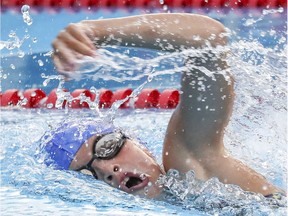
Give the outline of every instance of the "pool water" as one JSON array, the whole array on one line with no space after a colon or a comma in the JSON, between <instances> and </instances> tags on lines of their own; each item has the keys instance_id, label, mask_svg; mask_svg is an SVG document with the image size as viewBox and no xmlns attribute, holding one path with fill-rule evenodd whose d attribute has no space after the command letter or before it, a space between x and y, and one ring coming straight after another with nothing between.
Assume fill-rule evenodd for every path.
<instances>
[{"instance_id":1,"label":"pool water","mask_svg":"<svg viewBox=\"0 0 288 216\"><path fill-rule=\"evenodd\" d=\"M198 182L193 176L193 172L189 172L186 176L180 176L174 171L160 179L168 188L165 200L149 200L126 194L88 176L76 172L55 170L43 164L43 158L37 156L39 152L39 139L50 126L69 118L95 119L104 116L113 116L115 124L130 132L130 134L144 141L157 160L161 164L162 143L168 121L173 110L150 109L146 110L137 109L119 110L85 110L9 109L1 108L0 150L1 172L1 214L6 215L76 215L80 214L91 215L287 215L286 199L278 202L265 199L261 195L245 193L235 186L226 186L214 179L207 182ZM273 10L230 11L204 10L194 11L216 17L231 30L230 50L232 51L228 58L236 81L236 99L232 119L226 130L225 145L229 152L265 176L271 182L284 189L287 183L287 70L286 11L281 9ZM46 12L34 16L34 20L28 31L30 36L39 34L38 43L26 41L22 48L28 54L23 58L17 56L18 49L9 50L3 49L1 78L2 91L13 88L24 89L35 86L43 86L49 92L53 88L59 84L55 80L44 86L44 79L36 72L45 73L45 78L54 72L49 61L44 61L44 66L36 65L33 70L21 63L22 59L35 57L37 63L42 56L33 53L44 53L50 50L48 42L53 39L51 35L42 36L37 23L38 19L44 24L48 22ZM147 80L147 86L159 87L156 83L163 82L162 88L173 86L179 88L179 69L182 63L177 61L183 55L161 54L149 55L150 60L141 62L155 63L155 74L166 74L164 78L150 80L149 75L132 82L137 87ZM6 40L5 38L14 27L8 27L7 18L15 17L16 33L19 37L27 29L21 15L7 12L3 19L5 30L1 32L2 40ZM103 51L103 56L119 56L111 59L111 78L116 76L115 69L124 63L119 60L127 58L131 53L109 49ZM92 14L85 12L75 13L71 21L85 17L92 18L130 15L143 12L135 10L131 12L121 11L117 14L108 12L97 12ZM76 84L82 88L99 87L98 79L93 76L92 69ZM63 11L59 14L51 14L51 18L67 17L64 21L55 26L55 30L61 29L68 21L67 12ZM175 62L175 76L170 74L172 69L160 66L172 58ZM139 60L131 59L129 66L136 70ZM34 77L24 82L24 76ZM93 82L86 78L94 77ZM73 90L74 84L68 84ZM15 67L11 68L11 60ZM109 88L114 86L109 82ZM46 68L52 68L51 72Z\"/></svg>"}]
</instances>

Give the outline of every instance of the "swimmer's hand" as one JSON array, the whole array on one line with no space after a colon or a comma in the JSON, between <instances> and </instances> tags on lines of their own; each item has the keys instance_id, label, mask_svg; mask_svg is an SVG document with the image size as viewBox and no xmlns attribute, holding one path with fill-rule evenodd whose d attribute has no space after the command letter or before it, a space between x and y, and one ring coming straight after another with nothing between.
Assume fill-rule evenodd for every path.
<instances>
[{"instance_id":1,"label":"swimmer's hand","mask_svg":"<svg viewBox=\"0 0 288 216\"><path fill-rule=\"evenodd\" d=\"M75 64L76 60L81 59L85 56L89 56L94 57L96 49L91 39L93 36L93 32L89 25L84 24L82 21L78 23L74 23L70 24L62 31L58 35L52 44L54 51L52 55L53 60L55 65L58 72L69 72L75 70Z\"/></svg>"}]
</instances>

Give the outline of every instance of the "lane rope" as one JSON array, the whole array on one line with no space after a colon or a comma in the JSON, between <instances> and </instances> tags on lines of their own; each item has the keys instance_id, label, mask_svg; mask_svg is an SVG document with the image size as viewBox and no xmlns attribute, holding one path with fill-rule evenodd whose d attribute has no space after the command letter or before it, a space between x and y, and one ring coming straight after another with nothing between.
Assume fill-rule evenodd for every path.
<instances>
[{"instance_id":1,"label":"lane rope","mask_svg":"<svg viewBox=\"0 0 288 216\"><path fill-rule=\"evenodd\" d=\"M48 95L41 89L28 89L23 92L17 89L10 89L0 94L0 107L7 107L30 108L44 108L53 109L57 108L62 109L68 104L68 107L73 109L86 108L91 108L96 105L100 108L110 108L114 102L120 101L120 108L123 109L128 108L145 109L149 108L170 109L174 109L178 105L180 98L180 92L176 89L167 89L161 92L159 90L151 88L143 89L136 98L128 97L132 94L133 90L129 88L126 88L117 90L114 92L108 89L100 89L98 94L96 94L87 89L76 89L70 93L66 88L57 93L57 89L53 89ZM60 95L59 99L58 101L58 95ZM123 99L127 98L127 100Z\"/></svg>"},{"instance_id":2,"label":"lane rope","mask_svg":"<svg viewBox=\"0 0 288 216\"><path fill-rule=\"evenodd\" d=\"M17 7L21 6L25 4L35 7L60 8L95 8L108 7L113 8L160 8L164 6L171 7L199 7L224 7L228 8L257 7L275 8L280 7L287 8L287 0L207 0L166 0L162 1L158 0L1 0L1 7Z\"/></svg>"}]
</instances>

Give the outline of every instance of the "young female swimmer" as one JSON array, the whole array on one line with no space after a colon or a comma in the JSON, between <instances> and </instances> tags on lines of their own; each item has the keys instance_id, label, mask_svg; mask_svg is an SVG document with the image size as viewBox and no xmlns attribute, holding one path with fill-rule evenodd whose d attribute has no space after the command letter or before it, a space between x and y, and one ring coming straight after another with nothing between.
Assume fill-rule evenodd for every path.
<instances>
[{"instance_id":1,"label":"young female swimmer","mask_svg":"<svg viewBox=\"0 0 288 216\"><path fill-rule=\"evenodd\" d=\"M270 183L261 175L227 153L223 143L224 130L228 123L232 110L234 96L233 87L233 78L218 72L229 69L224 59L207 53L206 58L190 56L186 63L188 69L183 72L181 84L181 99L169 122L163 146L163 170L143 147L113 126L100 122L89 122L81 123L74 121L64 123L44 137L43 142L49 156L48 163L52 163L59 168L75 170L88 169L97 179L102 180L113 187L139 196L155 197L160 194L161 190L155 183L159 176L170 169L175 169L183 173L194 169L197 178L204 181L215 176L223 183L239 185L243 190L260 193L266 196L283 191ZM190 14L178 14L154 14L103 20L85 21L75 24L70 24L65 30L61 31L53 43L54 52L53 59L59 72L66 72L73 71L75 60L84 56L97 57L97 47L108 45L115 45L141 47L169 51L180 51L191 48L195 49L208 47L213 48L226 45L225 28L221 23L205 16ZM197 68L202 68L215 72L213 76L208 76ZM148 186L148 192L143 189Z\"/></svg>"}]
</instances>

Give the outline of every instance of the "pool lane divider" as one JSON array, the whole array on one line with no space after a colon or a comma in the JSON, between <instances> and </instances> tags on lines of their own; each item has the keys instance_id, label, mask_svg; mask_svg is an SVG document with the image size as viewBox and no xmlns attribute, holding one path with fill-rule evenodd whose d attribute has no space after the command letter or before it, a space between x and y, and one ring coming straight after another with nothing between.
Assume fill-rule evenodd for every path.
<instances>
[{"instance_id":1,"label":"pool lane divider","mask_svg":"<svg viewBox=\"0 0 288 216\"><path fill-rule=\"evenodd\" d=\"M244 8L267 7L271 8L282 7L287 7L287 0L229 0L171 0L166 0L161 2L160 0L97 0L42 0L2 0L1 5L3 7L18 7L27 4L34 7L55 8L87 8L91 7L100 8L149 8L162 8L165 4L165 6L178 8L189 7L199 8L203 7L208 8L206 7L238 8Z\"/></svg>"},{"instance_id":2,"label":"pool lane divider","mask_svg":"<svg viewBox=\"0 0 288 216\"><path fill-rule=\"evenodd\" d=\"M99 108L110 108L115 101L123 101L120 105L120 109L131 108L146 109L150 108L169 109L177 108L180 98L180 94L178 90L174 89L167 89L161 92L159 90L151 88L143 89L136 98L126 98L132 95L133 90L129 88L125 88L117 90L114 92L108 89L101 89L96 100L96 94L86 89L77 89L70 93L67 89L61 89L62 93L66 94L65 96L69 95L69 100L68 107L73 109L86 108L90 108L91 103L97 103ZM57 90L55 89L51 91L48 95L41 89L28 89L23 92L17 89L10 89L0 94L0 106L3 107L37 108L47 108L49 109L62 108L66 107L67 99L63 98L59 106L59 101L57 101Z\"/></svg>"}]
</instances>

